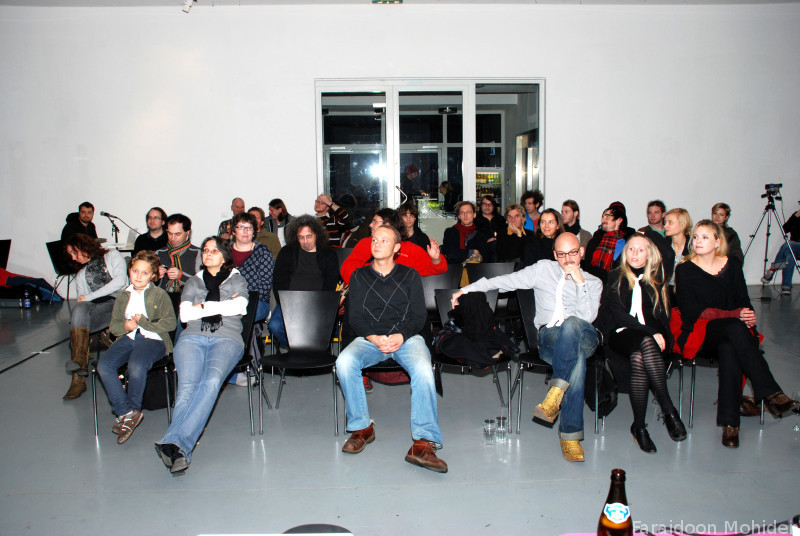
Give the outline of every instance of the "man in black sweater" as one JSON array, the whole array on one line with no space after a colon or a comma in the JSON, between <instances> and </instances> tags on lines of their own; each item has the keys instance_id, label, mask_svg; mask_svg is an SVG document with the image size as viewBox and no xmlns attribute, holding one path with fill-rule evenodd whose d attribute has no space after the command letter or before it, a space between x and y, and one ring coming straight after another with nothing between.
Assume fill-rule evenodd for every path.
<instances>
[{"instance_id":1,"label":"man in black sweater","mask_svg":"<svg viewBox=\"0 0 800 536\"><path fill-rule=\"evenodd\" d=\"M83 233L95 239L98 238L95 226L92 221L94 213L94 207L92 203L86 201L80 204L78 212L70 213L66 218L66 223L62 231L61 240L65 243L68 238L75 234Z\"/></svg>"},{"instance_id":2,"label":"man in black sweater","mask_svg":"<svg viewBox=\"0 0 800 536\"><path fill-rule=\"evenodd\" d=\"M436 396L430 354L420 333L426 318L425 302L420 276L414 269L394 262L394 255L399 251L401 238L397 230L387 225L383 225L373 231L371 249L373 261L370 265L357 269L351 278L347 309L351 325L357 338L342 351L337 360L337 373L345 398L350 437L343 447L342 452L354 454L360 452L375 439L374 425L368 414L366 395L362 379L362 369L392 358L409 373L411 384L411 428L413 443L405 458L407 462L441 473L448 472L447 464L436 456L435 450L441 446L441 434L438 422Z\"/></svg>"}]
</instances>

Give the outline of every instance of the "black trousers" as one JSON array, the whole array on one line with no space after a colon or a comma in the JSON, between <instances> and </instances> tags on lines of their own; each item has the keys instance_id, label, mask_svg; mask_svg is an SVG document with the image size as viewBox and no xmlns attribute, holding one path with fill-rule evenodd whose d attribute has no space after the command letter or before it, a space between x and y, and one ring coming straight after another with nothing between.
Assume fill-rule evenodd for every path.
<instances>
[{"instance_id":1,"label":"black trousers","mask_svg":"<svg viewBox=\"0 0 800 536\"><path fill-rule=\"evenodd\" d=\"M717 419L717 425L738 427L740 423L739 409L742 398L742 374L752 382L755 400L760 400L781 390L774 378L765 359L759 350L758 338L741 320L733 318L711 320L707 325L705 339L701 351L717 353L719 363L719 377Z\"/></svg>"}]
</instances>

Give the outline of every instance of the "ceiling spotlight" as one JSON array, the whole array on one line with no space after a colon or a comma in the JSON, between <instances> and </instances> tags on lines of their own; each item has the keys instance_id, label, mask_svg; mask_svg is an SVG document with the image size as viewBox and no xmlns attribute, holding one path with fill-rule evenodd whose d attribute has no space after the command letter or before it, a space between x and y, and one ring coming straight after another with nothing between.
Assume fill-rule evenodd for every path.
<instances>
[{"instance_id":1,"label":"ceiling spotlight","mask_svg":"<svg viewBox=\"0 0 800 536\"><path fill-rule=\"evenodd\" d=\"M402 4L404 0L372 0L373 5L374 4Z\"/></svg>"},{"instance_id":2,"label":"ceiling spotlight","mask_svg":"<svg viewBox=\"0 0 800 536\"><path fill-rule=\"evenodd\" d=\"M188 14L193 4L197 0L184 0L182 11Z\"/></svg>"}]
</instances>

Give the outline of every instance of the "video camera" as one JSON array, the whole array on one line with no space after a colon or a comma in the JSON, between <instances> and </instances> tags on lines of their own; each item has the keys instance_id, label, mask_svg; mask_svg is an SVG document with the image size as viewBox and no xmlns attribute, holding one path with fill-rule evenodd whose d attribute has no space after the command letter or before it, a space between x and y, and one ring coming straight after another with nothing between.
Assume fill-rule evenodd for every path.
<instances>
[{"instance_id":1,"label":"video camera","mask_svg":"<svg viewBox=\"0 0 800 536\"><path fill-rule=\"evenodd\" d=\"M782 182L777 184L765 184L766 193L762 195L761 194L761 198L770 197L775 197L779 199L783 199L780 196L780 188L782 188Z\"/></svg>"}]
</instances>

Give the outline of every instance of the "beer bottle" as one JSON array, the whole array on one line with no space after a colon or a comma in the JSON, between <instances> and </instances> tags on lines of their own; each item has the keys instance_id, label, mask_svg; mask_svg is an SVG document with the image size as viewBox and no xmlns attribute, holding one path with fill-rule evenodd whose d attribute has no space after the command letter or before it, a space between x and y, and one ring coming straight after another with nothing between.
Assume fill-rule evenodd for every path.
<instances>
[{"instance_id":1,"label":"beer bottle","mask_svg":"<svg viewBox=\"0 0 800 536\"><path fill-rule=\"evenodd\" d=\"M625 487L625 471L621 469L613 469L611 472L611 481L607 499L600 517L597 530L597 536L633 536L633 525L626 496Z\"/></svg>"}]
</instances>

